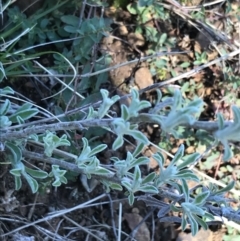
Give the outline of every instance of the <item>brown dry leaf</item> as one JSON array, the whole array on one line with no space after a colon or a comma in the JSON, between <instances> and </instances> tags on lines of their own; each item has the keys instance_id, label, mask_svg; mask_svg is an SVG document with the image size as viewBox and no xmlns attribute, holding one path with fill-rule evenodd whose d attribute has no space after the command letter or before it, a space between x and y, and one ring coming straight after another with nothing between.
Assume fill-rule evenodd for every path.
<instances>
[{"instance_id":1,"label":"brown dry leaf","mask_svg":"<svg viewBox=\"0 0 240 241\"><path fill-rule=\"evenodd\" d=\"M142 89L147 87L153 84L154 83L152 77L152 75L149 69L145 67L143 67L139 69L135 72L135 83L139 89Z\"/></svg>"},{"instance_id":2,"label":"brown dry leaf","mask_svg":"<svg viewBox=\"0 0 240 241\"><path fill-rule=\"evenodd\" d=\"M201 54L202 52L202 48L199 42L197 41L195 41L194 46L194 52L197 52Z\"/></svg>"},{"instance_id":3,"label":"brown dry leaf","mask_svg":"<svg viewBox=\"0 0 240 241\"><path fill-rule=\"evenodd\" d=\"M190 147L186 148L185 152L188 154L191 154L195 152L195 147L193 146L188 146Z\"/></svg>"},{"instance_id":4,"label":"brown dry leaf","mask_svg":"<svg viewBox=\"0 0 240 241\"><path fill-rule=\"evenodd\" d=\"M129 32L128 31L127 27L122 23L121 23L119 27L119 34L123 36L127 36Z\"/></svg>"},{"instance_id":5,"label":"brown dry leaf","mask_svg":"<svg viewBox=\"0 0 240 241\"><path fill-rule=\"evenodd\" d=\"M149 158L148 168L151 169L156 169L158 166L159 165L157 161L152 157L157 151L153 146L149 147L145 147L142 152L143 155ZM163 154L164 160L168 158L167 157L166 153L162 152L161 151L162 156Z\"/></svg>"},{"instance_id":6,"label":"brown dry leaf","mask_svg":"<svg viewBox=\"0 0 240 241\"><path fill-rule=\"evenodd\" d=\"M136 212L131 212L133 213L126 213L124 214L124 218L125 218L131 230L135 230L133 229L141 222L143 218ZM143 222L141 226L138 229L134 238L138 241L150 241L150 232L145 222Z\"/></svg>"},{"instance_id":7,"label":"brown dry leaf","mask_svg":"<svg viewBox=\"0 0 240 241\"><path fill-rule=\"evenodd\" d=\"M216 57L217 59L218 53L217 51L211 51L213 52L209 52L207 53L208 61L211 61L215 59Z\"/></svg>"},{"instance_id":8,"label":"brown dry leaf","mask_svg":"<svg viewBox=\"0 0 240 241\"><path fill-rule=\"evenodd\" d=\"M194 75L194 80L197 84L198 83L203 81L204 73L203 71L199 72Z\"/></svg>"},{"instance_id":9,"label":"brown dry leaf","mask_svg":"<svg viewBox=\"0 0 240 241\"><path fill-rule=\"evenodd\" d=\"M185 35L181 40L178 45L184 49L188 49L191 44L191 41L189 35Z\"/></svg>"},{"instance_id":10,"label":"brown dry leaf","mask_svg":"<svg viewBox=\"0 0 240 241\"><path fill-rule=\"evenodd\" d=\"M221 230L216 231L218 232L213 232L209 230L204 230L202 229L193 237L190 232L189 234L182 232L180 233L177 239L177 241L203 241L201 240L210 241L215 241L222 240L223 236L223 234Z\"/></svg>"},{"instance_id":11,"label":"brown dry leaf","mask_svg":"<svg viewBox=\"0 0 240 241\"><path fill-rule=\"evenodd\" d=\"M139 33L130 33L128 36L128 43L135 48L138 46L143 46L145 44L145 40L143 36Z\"/></svg>"},{"instance_id":12,"label":"brown dry leaf","mask_svg":"<svg viewBox=\"0 0 240 241\"><path fill-rule=\"evenodd\" d=\"M187 1L182 1L182 5L185 6L197 6L203 1L201 0L185 0Z\"/></svg>"}]
</instances>

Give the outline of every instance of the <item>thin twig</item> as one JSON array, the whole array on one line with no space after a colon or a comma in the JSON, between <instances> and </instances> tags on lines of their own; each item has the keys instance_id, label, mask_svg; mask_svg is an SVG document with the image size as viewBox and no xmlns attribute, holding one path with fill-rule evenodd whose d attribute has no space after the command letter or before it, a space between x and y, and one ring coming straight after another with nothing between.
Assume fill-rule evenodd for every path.
<instances>
[{"instance_id":1,"label":"thin twig","mask_svg":"<svg viewBox=\"0 0 240 241\"><path fill-rule=\"evenodd\" d=\"M112 122L117 118L113 119L88 119L77 121L73 121L50 124L37 125L20 130L16 131L2 130L1 137L2 142L14 140L18 139L29 138L30 135L34 134L45 133L47 130L53 132L57 131L70 130L83 130L92 127L111 127ZM211 132L218 130L218 126L217 122L196 121L192 125L188 124L184 124L181 126L190 127L196 129L202 129ZM152 114L139 114L138 118L132 118L131 123L142 123L140 122L149 123L161 124L152 119ZM227 120L224 124L225 128L233 123ZM161 118L166 118L165 116Z\"/></svg>"},{"instance_id":2,"label":"thin twig","mask_svg":"<svg viewBox=\"0 0 240 241\"><path fill-rule=\"evenodd\" d=\"M59 217L66 214L77 210L80 209L86 208L87 205L92 203L100 199L101 199L107 195L105 194L103 194L86 202L82 204L80 204L71 208L58 211L51 214L51 213L47 216L43 218L37 220L33 222L32 221L26 224L11 231L1 235L3 236L0 237L5 237L22 230L29 227L33 226L36 224L50 220L54 218Z\"/></svg>"}]
</instances>

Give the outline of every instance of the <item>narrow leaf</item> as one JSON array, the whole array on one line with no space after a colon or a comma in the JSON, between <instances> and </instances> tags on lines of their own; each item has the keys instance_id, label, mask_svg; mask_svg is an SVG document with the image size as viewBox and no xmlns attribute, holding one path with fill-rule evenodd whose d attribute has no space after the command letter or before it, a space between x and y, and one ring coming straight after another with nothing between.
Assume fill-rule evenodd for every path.
<instances>
[{"instance_id":1,"label":"narrow leaf","mask_svg":"<svg viewBox=\"0 0 240 241\"><path fill-rule=\"evenodd\" d=\"M143 151L144 145L143 143L139 143L135 150L134 151L132 155L135 157L136 157Z\"/></svg>"},{"instance_id":2,"label":"narrow leaf","mask_svg":"<svg viewBox=\"0 0 240 241\"><path fill-rule=\"evenodd\" d=\"M11 152L13 155L13 159L14 163L12 164L16 164L20 162L21 162L22 158L22 152L20 148L14 144L10 142L6 142L5 145Z\"/></svg>"},{"instance_id":3,"label":"narrow leaf","mask_svg":"<svg viewBox=\"0 0 240 241\"><path fill-rule=\"evenodd\" d=\"M123 139L123 138L120 134L115 140L112 147L113 150L116 150L122 146L124 142Z\"/></svg>"},{"instance_id":4,"label":"narrow leaf","mask_svg":"<svg viewBox=\"0 0 240 241\"><path fill-rule=\"evenodd\" d=\"M149 159L145 157L140 157L136 159L135 158L132 162L131 160L131 167L133 167L137 165L143 165L149 163Z\"/></svg>"},{"instance_id":5,"label":"narrow leaf","mask_svg":"<svg viewBox=\"0 0 240 241\"><path fill-rule=\"evenodd\" d=\"M132 206L134 202L134 194L132 193L130 193L128 197L128 199L130 206Z\"/></svg>"},{"instance_id":6,"label":"narrow leaf","mask_svg":"<svg viewBox=\"0 0 240 241\"><path fill-rule=\"evenodd\" d=\"M185 145L181 144L177 152L171 162L170 165L173 165L183 157L184 151L184 146Z\"/></svg>"},{"instance_id":7,"label":"narrow leaf","mask_svg":"<svg viewBox=\"0 0 240 241\"><path fill-rule=\"evenodd\" d=\"M187 215L183 215L182 220L181 227L183 231L186 229L187 225L187 221L185 216Z\"/></svg>"},{"instance_id":8,"label":"narrow leaf","mask_svg":"<svg viewBox=\"0 0 240 241\"><path fill-rule=\"evenodd\" d=\"M38 109L34 108L36 109L25 110L20 112L18 111L9 117L9 118L13 123L17 123L17 117L19 116L24 120L30 119L31 118L35 116L39 112Z\"/></svg>"},{"instance_id":9,"label":"narrow leaf","mask_svg":"<svg viewBox=\"0 0 240 241\"><path fill-rule=\"evenodd\" d=\"M191 224L191 232L194 237L197 233L198 231L199 230L197 221L195 220L191 213L186 214L188 215L190 226Z\"/></svg>"},{"instance_id":10,"label":"narrow leaf","mask_svg":"<svg viewBox=\"0 0 240 241\"><path fill-rule=\"evenodd\" d=\"M218 195L223 194L229 191L234 188L235 182L236 181L231 181L226 187L221 189L221 190L214 192L215 195Z\"/></svg>"},{"instance_id":11,"label":"narrow leaf","mask_svg":"<svg viewBox=\"0 0 240 241\"><path fill-rule=\"evenodd\" d=\"M98 169L94 170L95 171L91 174L101 175L108 176L112 176L115 174L109 170L105 169L106 168L101 168L99 167Z\"/></svg>"},{"instance_id":12,"label":"narrow leaf","mask_svg":"<svg viewBox=\"0 0 240 241\"><path fill-rule=\"evenodd\" d=\"M199 194L198 194L194 200L193 204L198 205L196 206L201 206L205 204L208 197L209 197L210 193L210 191L205 191L207 192L203 192Z\"/></svg>"},{"instance_id":13,"label":"narrow leaf","mask_svg":"<svg viewBox=\"0 0 240 241\"><path fill-rule=\"evenodd\" d=\"M182 187L183 193L185 197L185 201L188 202L189 202L189 189L187 183L184 179L180 180L182 181Z\"/></svg>"},{"instance_id":14,"label":"narrow leaf","mask_svg":"<svg viewBox=\"0 0 240 241\"><path fill-rule=\"evenodd\" d=\"M19 190L21 188L22 184L21 178L18 176L14 176L15 184L15 190Z\"/></svg>"},{"instance_id":15,"label":"narrow leaf","mask_svg":"<svg viewBox=\"0 0 240 241\"><path fill-rule=\"evenodd\" d=\"M158 189L155 187L151 185L144 185L146 186L141 186L139 189L139 191L143 191L142 192L155 194L159 193Z\"/></svg>"},{"instance_id":16,"label":"narrow leaf","mask_svg":"<svg viewBox=\"0 0 240 241\"><path fill-rule=\"evenodd\" d=\"M206 222L205 222L200 218L196 215L193 215L194 219L198 222L196 223L200 223L198 224L203 227L204 230L207 230L208 228L208 226Z\"/></svg>"},{"instance_id":17,"label":"narrow leaf","mask_svg":"<svg viewBox=\"0 0 240 241\"><path fill-rule=\"evenodd\" d=\"M32 193L36 193L38 190L38 186L39 188L38 182L25 172L23 172L22 175L24 176L28 183L32 191Z\"/></svg>"},{"instance_id":18,"label":"narrow leaf","mask_svg":"<svg viewBox=\"0 0 240 241\"><path fill-rule=\"evenodd\" d=\"M10 108L11 104L11 103L7 98L4 103L1 105L0 106L0 117L2 115L6 115Z\"/></svg>"},{"instance_id":19,"label":"narrow leaf","mask_svg":"<svg viewBox=\"0 0 240 241\"><path fill-rule=\"evenodd\" d=\"M121 116L124 120L128 120L130 117L129 111L127 106L123 105L121 105Z\"/></svg>"},{"instance_id":20,"label":"narrow leaf","mask_svg":"<svg viewBox=\"0 0 240 241\"><path fill-rule=\"evenodd\" d=\"M149 174L143 179L142 184L146 184L153 181L153 180L156 176L156 174L157 173L153 172Z\"/></svg>"},{"instance_id":21,"label":"narrow leaf","mask_svg":"<svg viewBox=\"0 0 240 241\"><path fill-rule=\"evenodd\" d=\"M196 161L200 156L200 154L198 153L194 153L188 156L189 157L184 158L182 163L181 163L177 166L179 170L184 168L185 167L189 166L187 165L191 165L191 164L196 162Z\"/></svg>"},{"instance_id":22,"label":"narrow leaf","mask_svg":"<svg viewBox=\"0 0 240 241\"><path fill-rule=\"evenodd\" d=\"M26 172L30 174L32 177L36 178L43 179L47 177L48 177L48 173L44 171L40 170L36 170L26 167L25 168Z\"/></svg>"},{"instance_id":23,"label":"narrow leaf","mask_svg":"<svg viewBox=\"0 0 240 241\"><path fill-rule=\"evenodd\" d=\"M110 188L115 190L122 191L123 189L121 185L116 183L110 183Z\"/></svg>"},{"instance_id":24,"label":"narrow leaf","mask_svg":"<svg viewBox=\"0 0 240 241\"><path fill-rule=\"evenodd\" d=\"M149 141L145 135L139 131L135 130L131 130L129 133L129 135L130 135L136 139L138 141L145 144L146 146L149 142Z\"/></svg>"},{"instance_id":25,"label":"narrow leaf","mask_svg":"<svg viewBox=\"0 0 240 241\"><path fill-rule=\"evenodd\" d=\"M121 181L121 184L129 191L133 190L132 189L131 184L129 182L125 181Z\"/></svg>"},{"instance_id":26,"label":"narrow leaf","mask_svg":"<svg viewBox=\"0 0 240 241\"><path fill-rule=\"evenodd\" d=\"M102 151L107 148L107 145L105 144L101 144L95 147L95 148L91 150L90 155L91 156L97 155L96 154L101 152Z\"/></svg>"}]
</instances>

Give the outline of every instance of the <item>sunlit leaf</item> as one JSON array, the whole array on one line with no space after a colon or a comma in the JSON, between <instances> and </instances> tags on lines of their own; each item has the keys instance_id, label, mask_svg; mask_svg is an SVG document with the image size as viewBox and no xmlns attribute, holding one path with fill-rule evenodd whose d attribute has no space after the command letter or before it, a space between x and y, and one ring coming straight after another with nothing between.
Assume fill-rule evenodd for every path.
<instances>
[{"instance_id":1,"label":"sunlit leaf","mask_svg":"<svg viewBox=\"0 0 240 241\"><path fill-rule=\"evenodd\" d=\"M160 38L159 41L160 44L166 43L165 42L167 39L167 34L165 33L163 33Z\"/></svg>"}]
</instances>

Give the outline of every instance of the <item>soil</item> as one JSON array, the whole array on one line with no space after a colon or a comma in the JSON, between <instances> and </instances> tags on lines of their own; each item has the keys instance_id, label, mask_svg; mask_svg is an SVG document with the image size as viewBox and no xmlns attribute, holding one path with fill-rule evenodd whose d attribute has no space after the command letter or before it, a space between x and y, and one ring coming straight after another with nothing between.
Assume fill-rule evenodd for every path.
<instances>
[{"instance_id":1,"label":"soil","mask_svg":"<svg viewBox=\"0 0 240 241\"><path fill-rule=\"evenodd\" d=\"M100 199L95 206L86 206L53 218L47 218L53 212L63 212L92 200L106 192L100 183L89 193L79 180L79 176L59 188L55 188L49 185L43 186L38 194L33 194L24 180L22 187L19 191L15 191L13 176L9 173L10 165L1 165L0 174L0 235L16 229L28 223L29 227L22 229L7 237L0 238L1 241L14 240L24 241L31 240L39 241L62 240L104 240L108 241L117 240L119 224L123 232L120 240L131 240L126 237L134 232L136 241L199 241L203 239L207 241L217 241L222 239L226 230L220 225L207 231L201 230L194 238L188 231L182 232L179 224L160 223L157 218L157 210L153 210L140 201L130 207L123 192L112 191ZM130 21L134 19L127 11L122 9L116 10L106 9L106 17L114 16L119 23L114 33L103 39L100 45L101 54L108 53L113 57L110 66L115 66L146 55L148 44L142 35L134 33L134 29L128 27ZM175 24L166 27L168 35L176 37L180 50L188 51L187 53L168 57L169 64L174 68L178 75L186 71L179 65L184 62L193 62L195 51L201 53L206 50L208 61L216 58L220 54L210 46L211 41L207 40L203 32L199 32L185 21L182 27ZM223 81L223 74L220 67L216 65L198 73L190 80L196 83L202 83L201 87L197 91L197 95L203 97L207 105L201 118L205 120L213 120L216 109L222 108L225 115L229 115L229 104L219 104L223 94L219 83ZM147 62L139 62L114 69L109 74L108 89L121 95L128 93L130 87L134 86L140 90L162 80L152 76ZM23 85L11 84L14 90L45 108L48 103L40 100L50 95L50 90L36 83L37 88L26 78ZM142 130L152 142L158 144L161 140L161 130L157 127L150 125L143 125ZM114 153L109 149L101 159L105 165L111 156L125 157L126 150L132 149L130 145L126 144L121 149ZM113 138L109 133L99 140L107 144L113 142ZM149 157L156 151L151 146L142 153ZM156 168L156 162L152 159L145 172ZM153 100L156 93L152 92L142 97ZM189 146L188 153L195 152L197 147ZM180 143L173 142L172 154ZM174 84L179 85L190 79L185 79ZM33 224L33 223L46 217L43 222ZM216 46L220 47L226 43L220 42ZM161 23L157 21L151 25L156 26ZM142 225L137 229L135 228L141 221ZM94 233L97 237L90 236L90 232ZM202 1L196 1L195 6ZM50 169L47 164L45 170ZM176 18L173 12L172 19ZM216 21L216 25L220 23Z\"/></svg>"}]
</instances>

